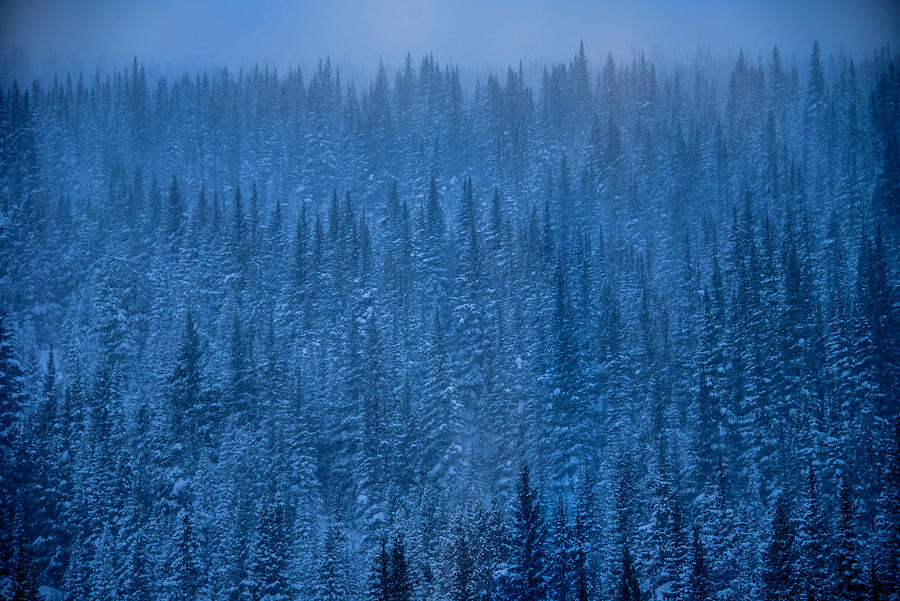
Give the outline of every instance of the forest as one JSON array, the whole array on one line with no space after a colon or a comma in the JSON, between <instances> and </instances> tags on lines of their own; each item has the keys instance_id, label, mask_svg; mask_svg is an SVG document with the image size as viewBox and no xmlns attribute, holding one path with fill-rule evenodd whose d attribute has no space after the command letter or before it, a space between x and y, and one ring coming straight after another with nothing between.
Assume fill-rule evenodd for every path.
<instances>
[{"instance_id":1,"label":"forest","mask_svg":"<svg viewBox=\"0 0 900 601\"><path fill-rule=\"evenodd\" d=\"M136 58L125 67L11 82L0 95L0 599L85 601L732 601L900 599L900 54L889 45L855 56L813 42L805 55L698 52L694 58L588 57L575 39L571 60L470 75L458 65L409 56L366 81L344 76L329 58L306 70L257 66L159 73Z\"/></svg>"}]
</instances>

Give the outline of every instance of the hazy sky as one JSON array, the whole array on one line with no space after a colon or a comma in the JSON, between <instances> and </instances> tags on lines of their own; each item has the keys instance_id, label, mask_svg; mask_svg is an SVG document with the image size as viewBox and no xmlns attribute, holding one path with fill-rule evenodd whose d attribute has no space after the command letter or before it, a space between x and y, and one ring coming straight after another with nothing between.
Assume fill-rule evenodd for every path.
<instances>
[{"instance_id":1,"label":"hazy sky","mask_svg":"<svg viewBox=\"0 0 900 601\"><path fill-rule=\"evenodd\" d=\"M777 44L787 52L807 53L813 39L819 39L826 54L844 49L856 55L900 38L900 0L696 0L688 3L662 0L561 0L553 1L399 0L388 2L357 0L308 1L166 0L0 0L0 50L7 73L48 75L52 71L89 70L97 63L104 67L122 67L134 56L167 70L224 65L232 67L265 62L280 67L296 64L307 67L318 57L329 55L339 64L355 64L366 70L374 68L380 58L390 65L398 65L408 50L417 58L430 50L441 63L458 62L472 69L502 66L524 60L569 58L583 37L588 54L598 65L608 50L621 57L639 48L690 57L700 48L731 54L744 47L752 56Z\"/></svg>"}]
</instances>

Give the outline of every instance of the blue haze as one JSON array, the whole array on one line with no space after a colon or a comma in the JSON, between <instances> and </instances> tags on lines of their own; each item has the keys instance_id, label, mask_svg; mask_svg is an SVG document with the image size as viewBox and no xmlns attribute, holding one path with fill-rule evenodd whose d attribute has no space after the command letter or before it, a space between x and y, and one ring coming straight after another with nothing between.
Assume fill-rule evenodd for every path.
<instances>
[{"instance_id":1,"label":"blue haze","mask_svg":"<svg viewBox=\"0 0 900 601\"><path fill-rule=\"evenodd\" d=\"M576 601L900 600L900 78L896 4L876 2L516 3L78 2L53 0L44 3L6 2L0 11L0 404L0 599L69 601Z\"/></svg>"}]
</instances>

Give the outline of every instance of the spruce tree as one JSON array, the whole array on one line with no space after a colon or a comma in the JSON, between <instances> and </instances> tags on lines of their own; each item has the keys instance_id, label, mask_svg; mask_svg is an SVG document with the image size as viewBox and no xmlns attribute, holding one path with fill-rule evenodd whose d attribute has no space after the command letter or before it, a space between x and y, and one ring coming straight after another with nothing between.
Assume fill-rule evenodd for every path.
<instances>
[{"instance_id":1,"label":"spruce tree","mask_svg":"<svg viewBox=\"0 0 900 601\"><path fill-rule=\"evenodd\" d=\"M713 593L712 584L705 554L699 528L694 527L691 551L691 566L686 589L687 598L693 601L711 601L713 598Z\"/></svg>"},{"instance_id":2,"label":"spruce tree","mask_svg":"<svg viewBox=\"0 0 900 601\"><path fill-rule=\"evenodd\" d=\"M782 494L775 500L769 541L765 551L762 579L763 585L763 600L768 601L787 601L795 598L797 593L796 572L795 564L796 558L795 537L791 522L790 510L787 498Z\"/></svg>"},{"instance_id":3,"label":"spruce tree","mask_svg":"<svg viewBox=\"0 0 900 601\"><path fill-rule=\"evenodd\" d=\"M15 514L14 510L21 485L17 464L20 447L19 433L25 400L24 387L24 372L16 352L10 318L0 309L0 564L7 566L14 566L14 542L13 538Z\"/></svg>"},{"instance_id":4,"label":"spruce tree","mask_svg":"<svg viewBox=\"0 0 900 601\"><path fill-rule=\"evenodd\" d=\"M199 336L194 324L193 312L188 308L177 358L171 378L171 412L173 432L177 438L200 430L205 431L212 425L204 422L204 409L201 397L201 357Z\"/></svg>"},{"instance_id":5,"label":"spruce tree","mask_svg":"<svg viewBox=\"0 0 900 601\"><path fill-rule=\"evenodd\" d=\"M171 598L177 601L198 601L204 598L204 586L206 571L201 562L200 547L195 530L190 509L190 503L180 509L175 517L175 529L172 536L171 548L167 562L169 573L165 584Z\"/></svg>"},{"instance_id":6,"label":"spruce tree","mask_svg":"<svg viewBox=\"0 0 900 601\"><path fill-rule=\"evenodd\" d=\"M820 505L818 483L811 463L808 470L806 491L804 497L804 512L799 524L798 541L799 554L798 563L798 577L799 593L809 601L819 601L828 597L825 587L827 572L827 553L826 542L827 530L822 510Z\"/></svg>"},{"instance_id":7,"label":"spruce tree","mask_svg":"<svg viewBox=\"0 0 900 601\"><path fill-rule=\"evenodd\" d=\"M374 560L370 576L370 581L368 591L368 598L372 601L391 601L390 580L390 569L391 571L390 558L386 540L383 536L380 543L378 552Z\"/></svg>"},{"instance_id":8,"label":"spruce tree","mask_svg":"<svg viewBox=\"0 0 900 601\"><path fill-rule=\"evenodd\" d=\"M520 472L516 489L516 496L513 508L513 530L510 541L511 564L511 587L514 598L520 601L537 601L543 598L546 593L546 534L537 489L531 485L528 467L523 467Z\"/></svg>"},{"instance_id":9,"label":"spruce tree","mask_svg":"<svg viewBox=\"0 0 900 601\"><path fill-rule=\"evenodd\" d=\"M390 567L388 585L388 594L390 601L411 601L413 597L413 584L411 579L409 561L406 555L405 544L401 536L397 535L391 547L390 556Z\"/></svg>"},{"instance_id":10,"label":"spruce tree","mask_svg":"<svg viewBox=\"0 0 900 601\"><path fill-rule=\"evenodd\" d=\"M845 601L857 601L867 597L864 572L865 566L858 540L856 521L856 512L847 477L843 477L840 482L838 495L839 509L834 540L834 548L832 562L832 590L833 598Z\"/></svg>"},{"instance_id":11,"label":"spruce tree","mask_svg":"<svg viewBox=\"0 0 900 601\"><path fill-rule=\"evenodd\" d=\"M626 545L621 560L621 566L619 571L618 584L616 591L616 601L641 601L641 593L637 575L635 569L630 551Z\"/></svg>"},{"instance_id":12,"label":"spruce tree","mask_svg":"<svg viewBox=\"0 0 900 601\"><path fill-rule=\"evenodd\" d=\"M469 535L461 527L455 536L453 550L453 561L451 581L451 601L472 601L477 598L473 581L475 572L474 558Z\"/></svg>"}]
</instances>

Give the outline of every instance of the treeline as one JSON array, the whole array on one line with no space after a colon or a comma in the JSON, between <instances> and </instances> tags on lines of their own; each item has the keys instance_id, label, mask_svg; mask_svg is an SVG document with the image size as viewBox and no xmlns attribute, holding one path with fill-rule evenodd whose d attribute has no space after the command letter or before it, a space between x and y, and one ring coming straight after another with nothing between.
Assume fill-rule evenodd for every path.
<instances>
[{"instance_id":1,"label":"treeline","mask_svg":"<svg viewBox=\"0 0 900 601\"><path fill-rule=\"evenodd\" d=\"M753 62L741 54L725 78L710 63L655 65L642 57L592 68L581 49L568 64L548 65L535 91L519 67L463 90L457 69L409 59L391 81L383 67L365 91L344 83L326 60L306 79L299 70L198 73L148 84L143 68L7 89L0 96L0 326L0 561L11 596L34 599L38 583L63 589L69 599L454 599L900 599L900 309L897 288L900 175L900 73L888 48L857 63L842 55L824 61L817 44L799 69L774 52Z\"/></svg>"}]
</instances>

